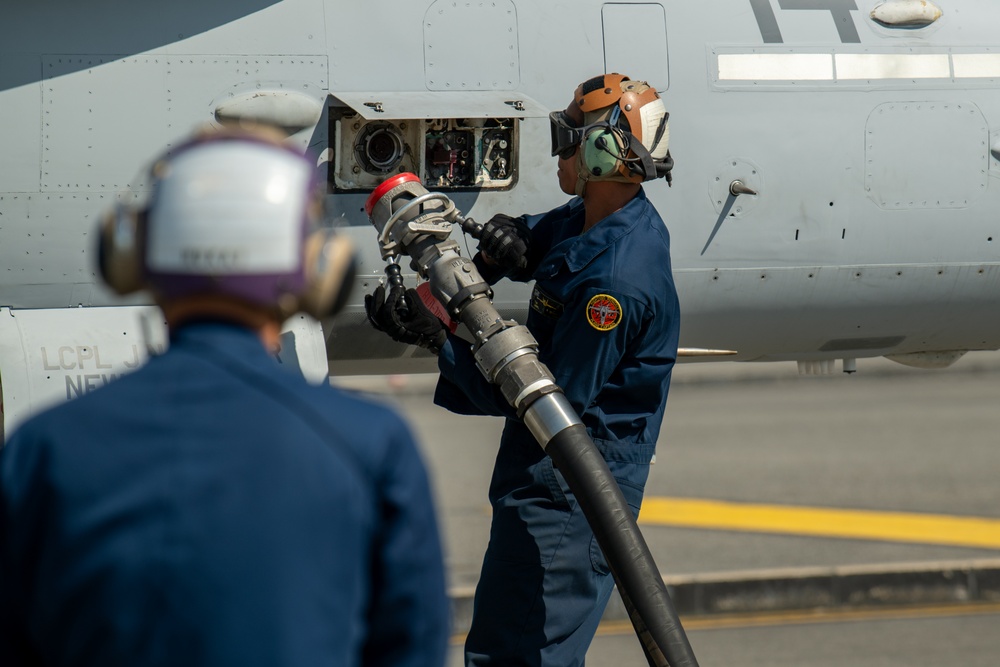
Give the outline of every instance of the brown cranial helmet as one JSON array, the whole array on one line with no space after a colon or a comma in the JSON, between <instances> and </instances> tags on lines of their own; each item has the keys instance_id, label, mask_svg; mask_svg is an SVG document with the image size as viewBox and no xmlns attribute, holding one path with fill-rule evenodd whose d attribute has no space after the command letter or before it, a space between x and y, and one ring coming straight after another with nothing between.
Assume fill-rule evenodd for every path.
<instances>
[{"instance_id":1,"label":"brown cranial helmet","mask_svg":"<svg viewBox=\"0 0 1000 667\"><path fill-rule=\"evenodd\" d=\"M577 87L572 103L578 107L583 118L583 133L580 152L581 176L588 180L613 180L636 183L664 176L669 182L672 163L668 152L669 134L668 115L662 100L656 90L643 81L634 81L622 74L610 73L588 79Z\"/></svg>"}]
</instances>

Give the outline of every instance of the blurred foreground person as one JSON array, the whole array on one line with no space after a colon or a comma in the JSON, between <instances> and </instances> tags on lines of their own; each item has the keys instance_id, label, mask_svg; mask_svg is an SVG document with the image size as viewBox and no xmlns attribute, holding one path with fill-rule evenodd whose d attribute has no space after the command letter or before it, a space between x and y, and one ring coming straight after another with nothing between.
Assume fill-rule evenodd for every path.
<instances>
[{"instance_id":1,"label":"blurred foreground person","mask_svg":"<svg viewBox=\"0 0 1000 667\"><path fill-rule=\"evenodd\" d=\"M407 426L390 410L327 386L313 386L275 361L282 322L296 311L327 318L343 303L353 268L348 240L318 229L322 198L313 179L314 168L301 154L263 131L229 130L199 136L154 164L151 198L140 210L121 206L101 223L100 269L107 283L120 294L147 288L163 312L170 335L170 348L134 374L27 421L0 453L0 665L198 666L441 666L444 660L449 621L441 549L426 471Z\"/></svg>"}]
</instances>

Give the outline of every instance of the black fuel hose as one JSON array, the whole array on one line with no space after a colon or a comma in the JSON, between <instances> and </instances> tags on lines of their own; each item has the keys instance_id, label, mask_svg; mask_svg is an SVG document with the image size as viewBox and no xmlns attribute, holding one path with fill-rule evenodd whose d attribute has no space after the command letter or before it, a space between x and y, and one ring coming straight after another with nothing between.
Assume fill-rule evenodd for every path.
<instances>
[{"instance_id":1,"label":"black fuel hose","mask_svg":"<svg viewBox=\"0 0 1000 667\"><path fill-rule=\"evenodd\" d=\"M638 636L643 645L648 661L655 667L698 667L698 663L647 545L639 530L635 518L609 468L582 424L575 424L556 433L546 445L545 450L565 479L581 507L609 564Z\"/></svg>"}]
</instances>

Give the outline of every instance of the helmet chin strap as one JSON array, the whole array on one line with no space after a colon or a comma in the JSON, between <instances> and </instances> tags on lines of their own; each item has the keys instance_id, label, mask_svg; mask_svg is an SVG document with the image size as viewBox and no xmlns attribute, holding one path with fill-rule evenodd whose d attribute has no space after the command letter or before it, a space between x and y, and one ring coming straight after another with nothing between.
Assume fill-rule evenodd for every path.
<instances>
[{"instance_id":1,"label":"helmet chin strap","mask_svg":"<svg viewBox=\"0 0 1000 667\"><path fill-rule=\"evenodd\" d=\"M591 174L586 167L585 161L583 155L583 147L581 144L577 149L575 159L577 170L577 180L574 188L576 196L583 198L586 190L587 183L590 179Z\"/></svg>"}]
</instances>

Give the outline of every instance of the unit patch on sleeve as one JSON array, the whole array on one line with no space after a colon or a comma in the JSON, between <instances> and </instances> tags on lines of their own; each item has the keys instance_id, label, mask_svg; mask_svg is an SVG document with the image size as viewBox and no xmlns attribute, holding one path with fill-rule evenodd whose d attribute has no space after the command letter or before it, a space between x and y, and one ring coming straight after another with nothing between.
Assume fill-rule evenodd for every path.
<instances>
[{"instance_id":1,"label":"unit patch on sleeve","mask_svg":"<svg viewBox=\"0 0 1000 667\"><path fill-rule=\"evenodd\" d=\"M622 319L622 309L620 304L613 296L606 294L598 294L590 299L586 308L586 317L589 324L599 331L607 331L616 327Z\"/></svg>"},{"instance_id":2,"label":"unit patch on sleeve","mask_svg":"<svg viewBox=\"0 0 1000 667\"><path fill-rule=\"evenodd\" d=\"M533 310L546 317L554 319L558 319L562 314L565 306L535 284L531 297L530 305Z\"/></svg>"}]
</instances>

